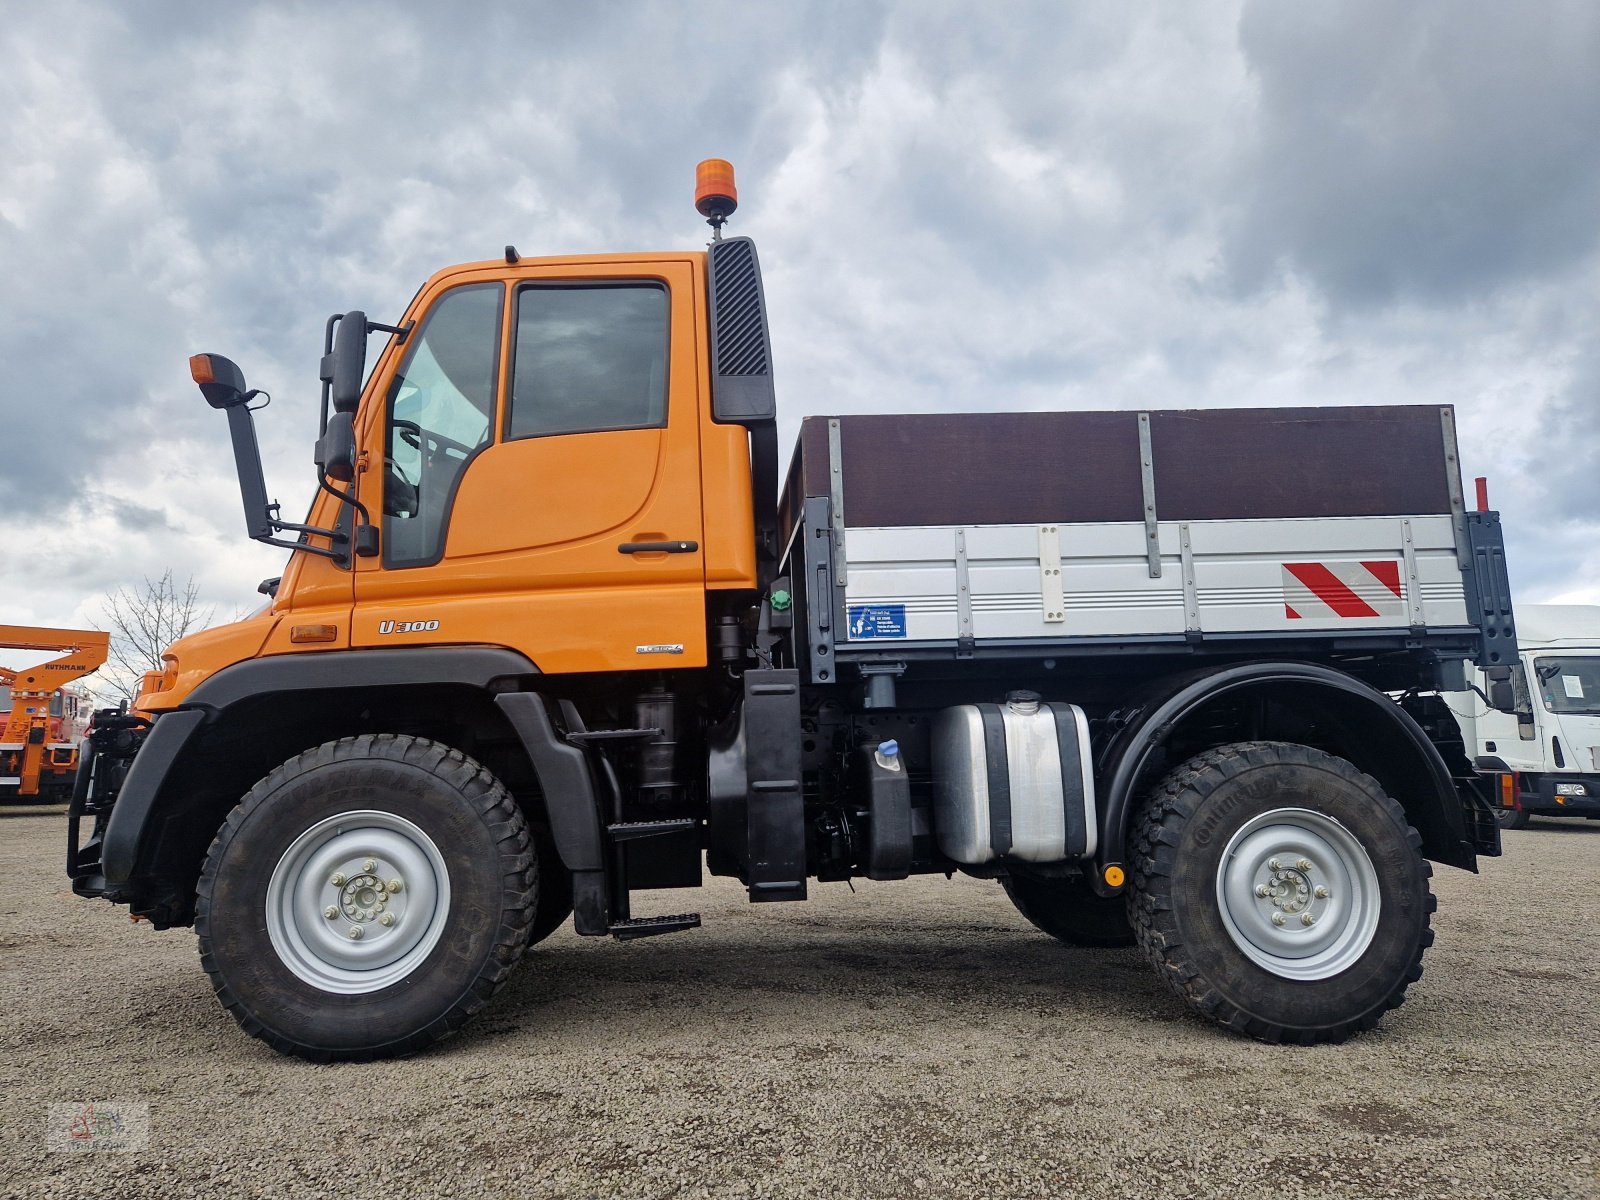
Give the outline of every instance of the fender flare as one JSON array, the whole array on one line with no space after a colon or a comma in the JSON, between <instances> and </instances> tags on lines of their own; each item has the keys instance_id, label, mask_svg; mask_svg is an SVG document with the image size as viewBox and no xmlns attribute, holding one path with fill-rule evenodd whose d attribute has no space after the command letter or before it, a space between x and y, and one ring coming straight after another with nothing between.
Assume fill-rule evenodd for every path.
<instances>
[{"instance_id":1,"label":"fender flare","mask_svg":"<svg viewBox=\"0 0 1600 1200\"><path fill-rule=\"evenodd\" d=\"M222 669L199 685L177 708L158 716L128 771L106 825L102 851L102 868L107 887L117 889L137 880L150 848L152 825L159 821L158 804L167 780L201 730L216 721L230 705L266 694L434 684L456 684L488 689L498 680L539 674L536 665L517 651L493 646L445 646L301 653L246 660Z\"/></svg>"},{"instance_id":2,"label":"fender flare","mask_svg":"<svg viewBox=\"0 0 1600 1200\"><path fill-rule=\"evenodd\" d=\"M1351 675L1309 662L1268 662L1246 663L1201 673L1188 673L1158 681L1144 697L1135 716L1118 730L1100 756L1096 787L1103 799L1101 838L1094 881L1096 888L1111 895L1121 889L1104 884L1107 867L1123 867L1130 811L1139 798L1138 790L1154 756L1183 722L1202 707L1230 693L1276 683L1323 690L1366 706L1361 710L1383 715L1387 729L1416 757L1432 790L1430 797L1444 828L1422 829L1427 857L1475 871L1475 852L1465 833L1455 781L1441 753L1413 717L1387 696Z\"/></svg>"}]
</instances>

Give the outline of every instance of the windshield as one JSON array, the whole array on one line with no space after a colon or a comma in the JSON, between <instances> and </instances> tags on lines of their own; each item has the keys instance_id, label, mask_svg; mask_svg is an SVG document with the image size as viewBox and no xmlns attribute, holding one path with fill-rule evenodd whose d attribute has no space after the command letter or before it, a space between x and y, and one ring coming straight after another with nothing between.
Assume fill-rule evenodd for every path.
<instances>
[{"instance_id":1,"label":"windshield","mask_svg":"<svg viewBox=\"0 0 1600 1200\"><path fill-rule=\"evenodd\" d=\"M1536 657L1534 664L1539 690L1547 710L1553 713L1600 715L1600 656Z\"/></svg>"},{"instance_id":2,"label":"windshield","mask_svg":"<svg viewBox=\"0 0 1600 1200\"><path fill-rule=\"evenodd\" d=\"M470 458L489 441L497 381L501 287L493 284L458 287L440 299L412 341L406 357L389 390L384 517L386 567L424 565L439 559L455 487Z\"/></svg>"}]
</instances>

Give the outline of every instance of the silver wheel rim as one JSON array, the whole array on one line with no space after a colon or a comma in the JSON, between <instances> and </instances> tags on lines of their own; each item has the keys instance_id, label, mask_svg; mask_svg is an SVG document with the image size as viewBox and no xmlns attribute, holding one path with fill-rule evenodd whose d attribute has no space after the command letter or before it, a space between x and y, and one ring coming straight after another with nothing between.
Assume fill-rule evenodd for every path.
<instances>
[{"instance_id":1,"label":"silver wheel rim","mask_svg":"<svg viewBox=\"0 0 1600 1200\"><path fill-rule=\"evenodd\" d=\"M302 833L283 853L268 884L265 915L270 942L283 963L301 980L323 991L345 994L367 994L401 981L426 959L439 941L450 907L449 876L442 856L432 839L412 822L388 812L361 809L326 818Z\"/></svg>"},{"instance_id":2,"label":"silver wheel rim","mask_svg":"<svg viewBox=\"0 0 1600 1200\"><path fill-rule=\"evenodd\" d=\"M1340 822L1324 814L1301 808L1286 808L1263 813L1243 825L1228 842L1217 872L1217 896L1223 923L1234 943L1253 963L1282 978L1307 981L1330 978L1352 966L1370 946L1378 926L1380 903L1377 874L1364 847Z\"/></svg>"}]
</instances>

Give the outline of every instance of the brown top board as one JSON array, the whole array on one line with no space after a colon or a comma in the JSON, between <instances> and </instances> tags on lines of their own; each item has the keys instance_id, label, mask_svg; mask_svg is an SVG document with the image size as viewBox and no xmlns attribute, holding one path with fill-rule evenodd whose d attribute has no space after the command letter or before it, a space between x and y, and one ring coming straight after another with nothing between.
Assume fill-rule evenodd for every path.
<instances>
[{"instance_id":1,"label":"brown top board","mask_svg":"<svg viewBox=\"0 0 1600 1200\"><path fill-rule=\"evenodd\" d=\"M850 527L1143 521L1137 412L1131 411L853 416L839 418L845 523ZM1169 410L1150 413L1157 518L1188 520L1450 514L1450 472L1439 405L1312 408ZM805 418L790 478L798 467L806 495L828 497L828 417Z\"/></svg>"}]
</instances>

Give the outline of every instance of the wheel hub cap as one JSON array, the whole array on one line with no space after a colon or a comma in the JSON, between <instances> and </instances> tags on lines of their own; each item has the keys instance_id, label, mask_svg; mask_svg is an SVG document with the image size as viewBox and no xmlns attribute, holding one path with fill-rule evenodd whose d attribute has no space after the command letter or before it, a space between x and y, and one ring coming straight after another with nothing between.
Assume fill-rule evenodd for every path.
<instances>
[{"instance_id":1,"label":"wheel hub cap","mask_svg":"<svg viewBox=\"0 0 1600 1200\"><path fill-rule=\"evenodd\" d=\"M1326 979L1346 969L1362 956L1376 932L1380 905L1376 872L1363 845L1334 818L1309 809L1287 808L1265 813L1247 822L1229 841L1218 869L1217 894L1222 921L1232 940L1252 962L1281 977L1303 980Z\"/></svg>"},{"instance_id":2,"label":"wheel hub cap","mask_svg":"<svg viewBox=\"0 0 1600 1200\"><path fill-rule=\"evenodd\" d=\"M349 995L377 991L407 977L436 947L449 911L449 880L442 855L429 836L412 822L391 813L367 809L326 818L301 834L282 855L269 884L265 914L269 938L279 957L296 976L322 990Z\"/></svg>"},{"instance_id":3,"label":"wheel hub cap","mask_svg":"<svg viewBox=\"0 0 1600 1200\"><path fill-rule=\"evenodd\" d=\"M350 880L344 887L341 894L341 907L344 914L353 921L375 921L388 904L388 892L384 884L376 876L364 873Z\"/></svg>"}]
</instances>

